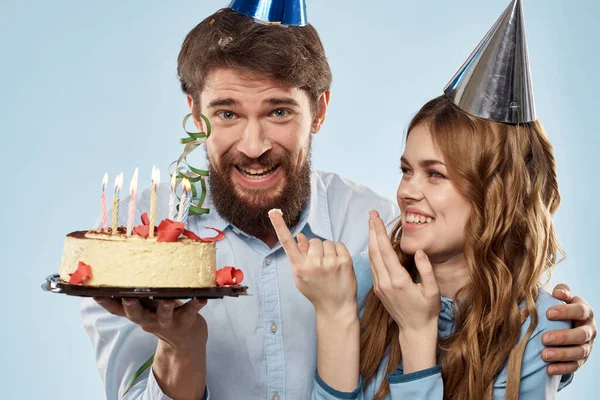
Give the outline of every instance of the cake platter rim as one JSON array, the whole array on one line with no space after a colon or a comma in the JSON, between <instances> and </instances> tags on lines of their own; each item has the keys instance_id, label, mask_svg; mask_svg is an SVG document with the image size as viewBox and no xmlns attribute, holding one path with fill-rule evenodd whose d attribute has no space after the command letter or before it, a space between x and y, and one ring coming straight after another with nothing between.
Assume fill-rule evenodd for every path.
<instances>
[{"instance_id":1,"label":"cake platter rim","mask_svg":"<svg viewBox=\"0 0 600 400\"><path fill-rule=\"evenodd\" d=\"M80 297L124 297L139 298L162 299L216 299L226 297L233 297L246 296L248 287L239 285L229 286L202 288L136 288L114 287L97 287L69 284L60 280L60 275L58 273L49 275L41 286L43 291L63 294Z\"/></svg>"}]
</instances>

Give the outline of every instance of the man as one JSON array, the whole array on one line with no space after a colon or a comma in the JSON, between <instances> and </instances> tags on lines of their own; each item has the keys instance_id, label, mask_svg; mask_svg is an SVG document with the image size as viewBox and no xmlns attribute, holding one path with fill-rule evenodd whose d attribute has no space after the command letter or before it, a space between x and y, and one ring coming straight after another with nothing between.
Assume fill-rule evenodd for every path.
<instances>
[{"instance_id":1,"label":"man","mask_svg":"<svg viewBox=\"0 0 600 400\"><path fill-rule=\"evenodd\" d=\"M205 145L210 173L208 190L210 215L188 218L188 229L198 232L206 225L226 231L227 237L218 243L218 267L232 265L243 270L251 296L203 302L193 300L179 307L173 301L161 301L155 314L143 308L137 300L96 299L103 309L89 299L82 304L84 324L96 349L98 367L105 383L108 398L198 400L204 396L219 399L310 399L316 362L315 313L312 305L295 288L290 265L271 227L267 213L270 208L281 208L294 235L301 231L309 238L344 242L354 259L366 257L368 210L377 209L385 221L392 221L398 212L396 205L365 187L349 182L338 175L313 171L310 162L311 137L320 131L327 112L331 74L318 33L310 26L273 26L255 23L253 19L229 9L224 9L209 17L192 30L184 41L178 62L178 73L196 124L201 129L201 113L210 119L213 130ZM560 344L582 344L595 334L590 306L577 302L559 309L560 318L572 319L578 311L588 323L584 327L554 334ZM588 345L555 349L556 354L581 364L592 346ZM359 298L368 291L370 271L357 270ZM556 375L575 370L578 364L560 364ZM149 196L146 192L139 203L140 211L146 211ZM158 210L158 218L166 218L167 206L163 203ZM158 199L168 199L167 189L164 184ZM144 369L144 364L154 354L152 368Z\"/></svg>"}]
</instances>

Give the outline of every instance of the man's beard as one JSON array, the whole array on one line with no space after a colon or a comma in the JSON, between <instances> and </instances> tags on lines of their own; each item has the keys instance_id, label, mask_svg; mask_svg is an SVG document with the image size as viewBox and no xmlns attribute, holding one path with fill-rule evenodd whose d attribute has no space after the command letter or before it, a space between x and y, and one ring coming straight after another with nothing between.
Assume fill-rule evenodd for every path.
<instances>
[{"instance_id":1,"label":"man's beard","mask_svg":"<svg viewBox=\"0 0 600 400\"><path fill-rule=\"evenodd\" d=\"M310 144L304 164L294 167L289 152L277 157L271 150L256 159L252 159L240 154L234 156L228 153L223 156L220 169L215 169L209 159L209 174L210 196L213 204L219 214L238 229L255 236L275 232L268 216L268 211L274 208L280 209L283 213L284 220L289 227L296 222L303 208L309 202L311 187L310 179L311 173L310 150ZM253 163L258 163L263 166L279 165L285 176L285 184L280 195L274 198L270 196L271 189L254 190L252 194L247 194L240 197L237 193L231 178L232 169L237 166L247 167Z\"/></svg>"}]
</instances>

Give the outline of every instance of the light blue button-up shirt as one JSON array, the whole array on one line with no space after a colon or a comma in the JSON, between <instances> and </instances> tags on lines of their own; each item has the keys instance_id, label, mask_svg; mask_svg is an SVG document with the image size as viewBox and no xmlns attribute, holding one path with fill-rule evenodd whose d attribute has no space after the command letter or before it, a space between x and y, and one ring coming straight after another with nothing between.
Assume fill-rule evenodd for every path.
<instances>
[{"instance_id":1,"label":"light blue button-up shirt","mask_svg":"<svg viewBox=\"0 0 600 400\"><path fill-rule=\"evenodd\" d=\"M387 380L390 387L390 392L385 400L444 400L444 386L440 365L428 369L407 374L403 373L402 364L393 372L387 375L387 357L381 363L372 382L364 388L361 377L359 386L352 392L340 392L330 387L316 373L312 400L368 400L373 399L383 381ZM522 363L519 398L530 400L554 399L558 390L562 389L572 381L573 374L567 374L562 377L548 375L546 370L548 363L543 360L541 354L545 346L541 339L544 332L554 330L569 329L572 321L552 321L547 318L546 311L551 307L562 303L540 288L536 302L536 307L538 315L538 324L529 338L525 349ZM441 298L442 307L438 323L438 338L444 338L455 332L455 325L453 301L448 298ZM496 378L493 387L493 399L498 400L505 399L508 369L506 364ZM521 325L520 340L524 337L530 325L530 317ZM361 278L361 285L364 289L369 286L366 282L371 278L364 274ZM359 271L365 271L360 265L354 264Z\"/></svg>"},{"instance_id":2,"label":"light blue button-up shirt","mask_svg":"<svg viewBox=\"0 0 600 400\"><path fill-rule=\"evenodd\" d=\"M225 240L217 242L217 267L232 266L242 269L249 296L211 300L201 311L208 324L209 333L207 347L207 385L210 398L219 400L248 399L284 400L289 399L310 399L312 392L316 366L316 336L314 306L295 288L290 264L280 244L270 248L260 240L237 229L218 215L209 200L205 205L212 210L209 215L188 218L187 228L201 235L204 227L209 226L225 231ZM292 233L303 232L307 237L343 242L355 260L365 260L367 256L369 210L378 210L384 221L391 222L398 214L398 209L394 202L377 194L368 188L354 183L332 173L313 172L311 178L311 197ZM169 400L161 390L150 368L138 379L125 396L121 395L134 374L155 351L157 339L126 319L109 314L89 298L82 301L83 323L95 349L97 366L104 383L108 400L119 399ZM161 185L158 193L157 221L167 217L169 192L168 185ZM359 281L359 296L363 296L370 289L370 280L359 278L370 274L367 262L356 262L366 271L356 270ZM149 210L149 191L145 191L138 197L136 222L142 213ZM120 210L127 210L125 199ZM127 215L118 218L124 223Z\"/></svg>"}]
</instances>

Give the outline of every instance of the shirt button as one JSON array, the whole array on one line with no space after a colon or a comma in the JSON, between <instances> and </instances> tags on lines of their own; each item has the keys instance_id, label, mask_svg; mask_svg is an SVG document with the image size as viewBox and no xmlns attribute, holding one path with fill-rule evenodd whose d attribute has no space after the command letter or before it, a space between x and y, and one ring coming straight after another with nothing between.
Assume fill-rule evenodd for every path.
<instances>
[{"instance_id":1,"label":"shirt button","mask_svg":"<svg viewBox=\"0 0 600 400\"><path fill-rule=\"evenodd\" d=\"M280 396L278 394L274 394L272 397L272 400L280 400Z\"/></svg>"},{"instance_id":2,"label":"shirt button","mask_svg":"<svg viewBox=\"0 0 600 400\"><path fill-rule=\"evenodd\" d=\"M278 325L276 323L272 323L270 326L270 330L272 333L276 333L278 330Z\"/></svg>"},{"instance_id":3,"label":"shirt button","mask_svg":"<svg viewBox=\"0 0 600 400\"><path fill-rule=\"evenodd\" d=\"M265 259L265 263L267 266L271 265L272 260L270 259L272 258L268 257Z\"/></svg>"}]
</instances>

